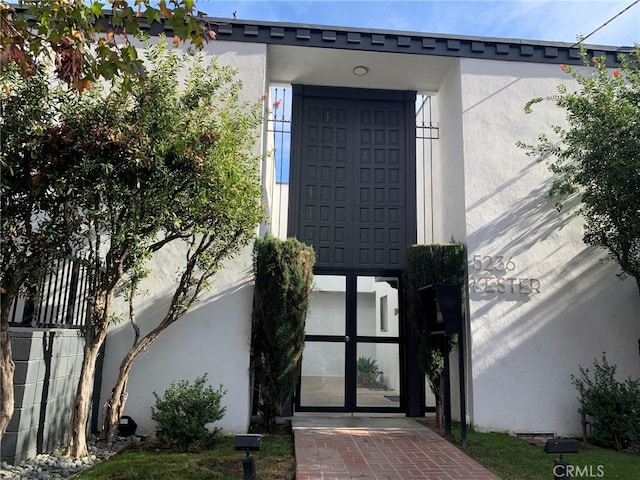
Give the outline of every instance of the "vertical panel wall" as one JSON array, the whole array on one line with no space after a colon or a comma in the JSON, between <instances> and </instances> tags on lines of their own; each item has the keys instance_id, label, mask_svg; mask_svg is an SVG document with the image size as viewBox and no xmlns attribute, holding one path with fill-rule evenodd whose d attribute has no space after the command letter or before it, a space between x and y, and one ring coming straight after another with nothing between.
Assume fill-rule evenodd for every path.
<instances>
[{"instance_id":1,"label":"vertical panel wall","mask_svg":"<svg viewBox=\"0 0 640 480\"><path fill-rule=\"evenodd\" d=\"M293 85L294 105L292 124L293 151L291 171L289 234L316 248L316 267L376 269L384 268L397 269L403 267L405 247L416 241L415 147L415 92L407 92L328 88Z\"/></svg>"},{"instance_id":2,"label":"vertical panel wall","mask_svg":"<svg viewBox=\"0 0 640 480\"><path fill-rule=\"evenodd\" d=\"M52 451L66 440L66 433L82 362L84 340L79 330L69 330L55 329L39 330L25 329L11 329L13 358L15 363L14 385L15 391L15 412L1 441L1 460L13 464L42 452Z\"/></svg>"}]
</instances>

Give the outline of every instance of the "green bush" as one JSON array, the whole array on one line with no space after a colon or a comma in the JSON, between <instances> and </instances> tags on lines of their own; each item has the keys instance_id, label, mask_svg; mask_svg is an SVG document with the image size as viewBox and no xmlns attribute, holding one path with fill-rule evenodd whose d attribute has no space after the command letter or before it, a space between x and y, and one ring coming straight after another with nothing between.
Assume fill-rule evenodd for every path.
<instances>
[{"instance_id":1,"label":"green bush","mask_svg":"<svg viewBox=\"0 0 640 480\"><path fill-rule=\"evenodd\" d=\"M299 377L305 337L305 325L313 284L313 268L315 257L312 248L292 238L283 241L268 234L265 238L256 240L254 251L255 285L252 318L252 365L254 369L256 386L259 391L258 409L267 432L274 431L276 419L293 394Z\"/></svg>"},{"instance_id":2,"label":"green bush","mask_svg":"<svg viewBox=\"0 0 640 480\"><path fill-rule=\"evenodd\" d=\"M191 386L187 380L180 380L171 384L161 398L155 391L153 394L156 400L155 407L152 407L152 419L157 422L156 435L159 440L165 442L175 442L182 451L197 444L203 445L212 442L220 433L221 429L216 427L211 431L205 425L223 419L226 407L221 406L221 400L226 392L221 385L216 391L210 386L205 386L207 373L195 379Z\"/></svg>"},{"instance_id":3,"label":"green bush","mask_svg":"<svg viewBox=\"0 0 640 480\"><path fill-rule=\"evenodd\" d=\"M616 374L617 366L609 364L604 353L601 364L594 358L593 373L593 379L588 368L579 367L581 377L571 376L571 380L579 392L580 407L579 412L592 418L592 427L593 441L603 446L620 450L624 447L627 442L635 440L640 433L640 381L628 378L623 382L616 381Z\"/></svg>"},{"instance_id":4,"label":"green bush","mask_svg":"<svg viewBox=\"0 0 640 480\"><path fill-rule=\"evenodd\" d=\"M408 316L419 338L419 343L417 356L419 364L426 376L436 401L436 425L440 426L444 420L443 388L444 355L448 355L457 340L457 336L441 335L432 336L428 330L427 319L427 313L428 305L424 305L419 292L422 287L439 283L458 285L463 293L466 280L466 250L463 244L454 243L450 244L416 245L407 248L406 257L405 279L406 283L406 296L408 303ZM464 297L461 303L462 308L465 304Z\"/></svg>"},{"instance_id":5,"label":"green bush","mask_svg":"<svg viewBox=\"0 0 640 480\"><path fill-rule=\"evenodd\" d=\"M380 369L377 361L369 357L360 356L357 361L357 383L364 386L375 385L377 381L378 376L383 373Z\"/></svg>"}]
</instances>

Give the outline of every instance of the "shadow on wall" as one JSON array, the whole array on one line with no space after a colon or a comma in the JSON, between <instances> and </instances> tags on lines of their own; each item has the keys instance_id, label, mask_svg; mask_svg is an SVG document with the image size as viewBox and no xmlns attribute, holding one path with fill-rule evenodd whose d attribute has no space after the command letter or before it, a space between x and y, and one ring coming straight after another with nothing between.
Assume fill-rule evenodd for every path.
<instances>
[{"instance_id":1,"label":"shadow on wall","mask_svg":"<svg viewBox=\"0 0 640 480\"><path fill-rule=\"evenodd\" d=\"M183 379L191 380L207 372L209 383L216 388L220 383L228 391L221 401L227 408L225 416L218 425L228 432L246 432L250 416L249 393L249 354L253 284L252 280L247 280L203 300L182 318L168 328L149 349L138 356L132 369L127 386L128 398L124 414L132 417L138 425L138 434L153 434L156 425L151 419L151 407L155 402L153 391L162 394L172 381ZM120 363L133 342L134 336L132 327L118 329L110 333L106 343L101 402L103 407L116 380ZM154 304L138 313L143 335L158 323L157 319L166 313Z\"/></svg>"},{"instance_id":2,"label":"shadow on wall","mask_svg":"<svg viewBox=\"0 0 640 480\"><path fill-rule=\"evenodd\" d=\"M548 179L538 187L530 191L526 196L512 204L510 208L489 223L477 229L468 236L468 244L477 250L496 244L496 239L508 239L507 243L503 244L501 248L514 256L528 251L531 247L547 238L565 227L579 216L578 205L580 199L576 196L567 200L560 212L556 209L554 201L548 197L548 193L552 179ZM496 190L487 195L468 207L470 211L479 207L493 197L497 196L503 191L517 186L518 181L530 172L538 163L533 162L508 181L504 183Z\"/></svg>"},{"instance_id":3,"label":"shadow on wall","mask_svg":"<svg viewBox=\"0 0 640 480\"><path fill-rule=\"evenodd\" d=\"M542 301L528 303L526 315L518 314L521 303L513 302L498 321L498 325L489 326L487 321L471 322L474 354L474 395L483 399L482 404L474 403L474 415L484 428L517 432L547 432L562 435L580 435L581 429L577 392L570 381L570 374L577 374L579 365L588 366L605 350L611 362L618 364L621 377L629 375L637 378L640 366L637 347L640 330L636 316L629 314L629 298L636 298L635 312L639 310L637 290L633 281L617 282L614 276L615 270L592 261L576 280L558 288ZM609 310L594 309L594 305L606 303L611 306ZM575 256L583 259L594 256L586 253L588 249ZM488 316L491 302L487 302L483 315Z\"/></svg>"},{"instance_id":4,"label":"shadow on wall","mask_svg":"<svg viewBox=\"0 0 640 480\"><path fill-rule=\"evenodd\" d=\"M599 260L608 255L605 250L587 246L583 242L578 197L570 198L559 213L548 194L550 179L542 179L523 196L517 190L531 182L526 178L538 163L534 162L469 207L474 218L483 219L483 213L498 211L468 236L471 321L470 325L473 356L473 397L474 422L484 429L573 435L582 433L576 392L569 375L577 373L579 365L589 366L605 350L611 362L618 365L621 376L640 377L640 360L638 353L640 301L634 280L621 281L615 277L620 270L615 262L604 266ZM513 257L512 268L490 269L498 259L504 262ZM507 209L499 205L498 200L515 199ZM529 290L520 290L521 280ZM485 252L494 256L476 255Z\"/></svg>"}]
</instances>

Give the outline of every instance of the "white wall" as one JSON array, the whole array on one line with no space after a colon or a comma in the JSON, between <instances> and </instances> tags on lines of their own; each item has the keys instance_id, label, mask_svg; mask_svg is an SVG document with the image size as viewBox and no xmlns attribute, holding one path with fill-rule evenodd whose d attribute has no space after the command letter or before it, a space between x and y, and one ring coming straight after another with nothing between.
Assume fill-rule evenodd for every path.
<instances>
[{"instance_id":1,"label":"white wall","mask_svg":"<svg viewBox=\"0 0 640 480\"><path fill-rule=\"evenodd\" d=\"M615 265L603 266L598 261L605 253L583 246L581 221L571 208L559 213L547 199L550 174L515 145L516 141L534 142L538 134L563 117L551 107L538 106L534 115L524 116L523 105L534 96L554 94L556 85L568 78L556 65L461 59L451 63L437 95L436 104L440 133L434 153L435 242L467 241L470 279L470 340L472 384L470 408L475 426L492 431L580 433L577 394L569 379L581 364L587 366L605 350L611 362L618 364L621 376L640 376L638 344L640 329L638 292L633 281L618 282ZM174 379L193 378L207 371L212 384L223 383L228 392L224 402L228 409L222 426L229 431L243 431L249 423L249 338L251 297L251 257L249 248L230 263L214 283L212 292L197 308L169 330L135 364L129 384L129 398L125 414L131 415L140 426L140 434L154 431L150 415L154 390L160 392ZM222 62L240 66L247 100L258 99L267 89L265 45L215 41L207 46L207 53L220 52ZM155 260L155 274L148 284L149 296L140 300L139 321L147 332L164 311L170 283L174 278L177 250ZM122 354L132 341L131 328L124 324L113 331L107 341L102 400L111 389ZM338 302L332 301L317 312L327 320ZM334 369L328 364L323 375Z\"/></svg>"},{"instance_id":2,"label":"white wall","mask_svg":"<svg viewBox=\"0 0 640 480\"><path fill-rule=\"evenodd\" d=\"M128 398L124 414L130 416L138 423L138 434L152 434L155 428L150 409L154 402L153 392L163 393L171 382L180 379L192 380L208 371L209 384L216 388L221 383L227 391L222 403L227 407L226 414L219 424L227 433L246 432L250 419L249 351L253 281L251 246L247 246L233 259L229 260L212 281L211 288L195 308L166 330L156 343L137 358L127 386ZM176 272L184 258L184 249L173 245L155 255L151 263L152 274L142 287L148 294L139 297L137 304L137 317L143 335L157 325L166 312L168 302L175 286ZM218 55L220 64L236 66L240 72L239 77L243 82L242 98L251 102L259 100L266 90L266 45L215 41L205 47L205 55ZM101 396L101 404L105 403L115 382L120 362L133 341L133 330L127 322L113 328L107 337ZM258 138L257 148L262 148L262 138ZM125 309L125 305L120 300L120 308Z\"/></svg>"},{"instance_id":3,"label":"white wall","mask_svg":"<svg viewBox=\"0 0 640 480\"><path fill-rule=\"evenodd\" d=\"M465 217L464 194L466 187L464 173L464 140L462 119L462 106L459 63L455 62L449 69L436 98L436 118L440 124L439 139L435 143L436 148L433 167L434 201L435 210L433 240L426 243L445 243L453 241L464 241L465 235Z\"/></svg>"},{"instance_id":4,"label":"white wall","mask_svg":"<svg viewBox=\"0 0 640 480\"><path fill-rule=\"evenodd\" d=\"M640 376L638 345L640 330L638 293L634 281L618 281L615 263L605 266L598 262L606 252L587 247L582 243L583 226L574 208L567 208L559 214L547 197L550 175L545 165L537 163L516 146L518 139L533 144L540 132L551 132L550 124L562 122L562 112L549 105L537 105L534 115L524 115L523 107L530 98L554 94L559 83L569 81L559 66L464 59L460 61L464 142L464 167L467 241L469 258L471 335L473 363L473 421L480 429L519 432L554 432L562 435L579 434L581 430L576 389L570 384L570 375L578 372L578 365L588 366L605 351L611 363L618 363L620 376Z\"/></svg>"}]
</instances>

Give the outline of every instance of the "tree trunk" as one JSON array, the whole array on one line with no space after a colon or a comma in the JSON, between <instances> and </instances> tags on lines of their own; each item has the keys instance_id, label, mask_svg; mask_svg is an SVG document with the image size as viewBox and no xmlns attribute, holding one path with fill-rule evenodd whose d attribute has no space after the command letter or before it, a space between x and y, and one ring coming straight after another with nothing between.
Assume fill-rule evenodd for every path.
<instances>
[{"instance_id":1,"label":"tree trunk","mask_svg":"<svg viewBox=\"0 0 640 480\"><path fill-rule=\"evenodd\" d=\"M118 378L116 384L111 393L107 404L103 421L103 429L101 435L101 440L114 441L117 437L118 425L126 404L127 396L125 389L129 374L135 360L140 352L148 348L160 335L163 331L178 318L173 318L169 313L155 329L150 332L139 342L133 345L121 363Z\"/></svg>"},{"instance_id":2,"label":"tree trunk","mask_svg":"<svg viewBox=\"0 0 640 480\"><path fill-rule=\"evenodd\" d=\"M87 424L90 408L90 402L92 394L93 382L97 357L104 339L101 341L96 341L89 344L85 345L83 362L74 401L74 405L69 426L68 440L65 455L76 458L84 457L88 455L87 441L86 440Z\"/></svg>"},{"instance_id":3,"label":"tree trunk","mask_svg":"<svg viewBox=\"0 0 640 480\"><path fill-rule=\"evenodd\" d=\"M14 388L13 384L15 365L12 358L11 338L10 338L8 321L12 300L3 294L0 324L0 439L1 439L14 413Z\"/></svg>"},{"instance_id":4,"label":"tree trunk","mask_svg":"<svg viewBox=\"0 0 640 480\"><path fill-rule=\"evenodd\" d=\"M114 293L113 286L117 281L112 281L96 288L97 294L87 307L87 320L84 353L81 371L74 400L74 404L68 430L68 437L65 455L76 458L87 456L88 452L86 439L87 428L97 357L106 338L111 312L112 302ZM106 274L105 278L114 276Z\"/></svg>"},{"instance_id":5,"label":"tree trunk","mask_svg":"<svg viewBox=\"0 0 640 480\"><path fill-rule=\"evenodd\" d=\"M438 375L437 377L432 379L427 376L428 383L435 398L435 428L441 428L444 424L444 413L442 397L443 385L443 375Z\"/></svg>"},{"instance_id":6,"label":"tree trunk","mask_svg":"<svg viewBox=\"0 0 640 480\"><path fill-rule=\"evenodd\" d=\"M115 387L113 388L106 406L103 422L103 428L101 434L101 440L111 442L117 440L119 422L125 407L127 398L126 387L127 380L137 354L132 354L133 346L123 360L120 367L119 374Z\"/></svg>"}]
</instances>

